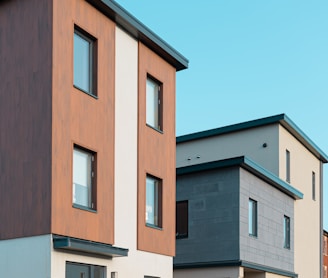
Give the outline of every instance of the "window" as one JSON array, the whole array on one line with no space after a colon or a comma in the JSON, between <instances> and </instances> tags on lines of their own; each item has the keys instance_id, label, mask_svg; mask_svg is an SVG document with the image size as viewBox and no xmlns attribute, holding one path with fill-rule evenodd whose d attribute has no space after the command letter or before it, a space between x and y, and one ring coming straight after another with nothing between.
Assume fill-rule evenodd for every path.
<instances>
[{"instance_id":1,"label":"window","mask_svg":"<svg viewBox=\"0 0 328 278\"><path fill-rule=\"evenodd\" d=\"M96 187L95 182L95 153L79 147L75 146L73 152L73 204L76 206L80 206L86 208L92 209L96 209L95 196L96 196L95 191Z\"/></svg>"},{"instance_id":2,"label":"window","mask_svg":"<svg viewBox=\"0 0 328 278\"><path fill-rule=\"evenodd\" d=\"M324 236L323 252L323 253L326 257L328 255L327 250L327 236Z\"/></svg>"},{"instance_id":3,"label":"window","mask_svg":"<svg viewBox=\"0 0 328 278\"><path fill-rule=\"evenodd\" d=\"M147 77L146 92L146 124L156 129L161 131L163 130L162 119L162 87L160 83L149 77Z\"/></svg>"},{"instance_id":4,"label":"window","mask_svg":"<svg viewBox=\"0 0 328 278\"><path fill-rule=\"evenodd\" d=\"M158 227L162 227L162 181L159 179L149 175L147 175L146 180L146 224L151 226Z\"/></svg>"},{"instance_id":5,"label":"window","mask_svg":"<svg viewBox=\"0 0 328 278\"><path fill-rule=\"evenodd\" d=\"M315 200L316 200L316 183L315 172L312 172L312 199Z\"/></svg>"},{"instance_id":6,"label":"window","mask_svg":"<svg viewBox=\"0 0 328 278\"><path fill-rule=\"evenodd\" d=\"M84 31L77 27L75 27L74 36L74 86L79 89L91 95L96 96L96 40L91 36Z\"/></svg>"},{"instance_id":7,"label":"window","mask_svg":"<svg viewBox=\"0 0 328 278\"><path fill-rule=\"evenodd\" d=\"M323 276L324 278L328 278L327 271L327 266L322 267L324 268L323 271Z\"/></svg>"},{"instance_id":8,"label":"window","mask_svg":"<svg viewBox=\"0 0 328 278\"><path fill-rule=\"evenodd\" d=\"M188 201L180 201L176 203L176 238L187 238L188 236Z\"/></svg>"},{"instance_id":9,"label":"window","mask_svg":"<svg viewBox=\"0 0 328 278\"><path fill-rule=\"evenodd\" d=\"M249 200L249 235L257 237L257 201L250 199Z\"/></svg>"},{"instance_id":10,"label":"window","mask_svg":"<svg viewBox=\"0 0 328 278\"><path fill-rule=\"evenodd\" d=\"M284 216L284 248L290 249L290 218L288 216Z\"/></svg>"},{"instance_id":11,"label":"window","mask_svg":"<svg viewBox=\"0 0 328 278\"><path fill-rule=\"evenodd\" d=\"M286 181L290 183L290 153L287 149L286 152Z\"/></svg>"},{"instance_id":12,"label":"window","mask_svg":"<svg viewBox=\"0 0 328 278\"><path fill-rule=\"evenodd\" d=\"M101 266L90 265L84 264L74 263L70 262L66 262L66 273L65 277L68 278L105 278L105 267Z\"/></svg>"}]
</instances>

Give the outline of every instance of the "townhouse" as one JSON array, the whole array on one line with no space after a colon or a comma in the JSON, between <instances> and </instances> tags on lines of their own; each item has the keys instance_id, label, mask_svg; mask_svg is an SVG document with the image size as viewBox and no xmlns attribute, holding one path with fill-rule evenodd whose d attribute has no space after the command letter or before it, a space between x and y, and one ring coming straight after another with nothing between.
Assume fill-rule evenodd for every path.
<instances>
[{"instance_id":1,"label":"townhouse","mask_svg":"<svg viewBox=\"0 0 328 278\"><path fill-rule=\"evenodd\" d=\"M188 60L116 3L110 0L66 0L25 1L9 0L0 2L0 75L2 79L0 86L0 194L0 277L67 278L140 277L172 277L172 262L175 249L175 90L176 72L187 68Z\"/></svg>"}]
</instances>

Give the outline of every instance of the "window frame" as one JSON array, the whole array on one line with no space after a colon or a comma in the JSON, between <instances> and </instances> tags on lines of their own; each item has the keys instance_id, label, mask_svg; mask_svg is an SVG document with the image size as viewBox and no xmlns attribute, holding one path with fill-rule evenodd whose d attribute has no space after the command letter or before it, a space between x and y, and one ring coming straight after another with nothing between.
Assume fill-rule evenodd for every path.
<instances>
[{"instance_id":1,"label":"window frame","mask_svg":"<svg viewBox=\"0 0 328 278\"><path fill-rule=\"evenodd\" d=\"M286 150L286 180L289 184L291 181L291 176L290 161L290 152L287 148Z\"/></svg>"},{"instance_id":2,"label":"window frame","mask_svg":"<svg viewBox=\"0 0 328 278\"><path fill-rule=\"evenodd\" d=\"M255 200L251 198L249 198L248 205L248 228L249 236L258 238L258 202ZM252 212L251 210L252 208Z\"/></svg>"},{"instance_id":3,"label":"window frame","mask_svg":"<svg viewBox=\"0 0 328 278\"><path fill-rule=\"evenodd\" d=\"M290 249L291 247L291 224L290 226L291 222L290 217L284 215L284 223L283 227L284 231L284 248L286 249Z\"/></svg>"},{"instance_id":4,"label":"window frame","mask_svg":"<svg viewBox=\"0 0 328 278\"><path fill-rule=\"evenodd\" d=\"M162 179L159 178L149 174L146 174L145 203L145 222L146 226L153 228L162 229L163 207L163 183ZM148 196L148 182L150 181L154 181L153 185L158 188L153 189L154 194L152 200L154 203L153 209L154 209L153 217L154 221L147 221L147 207L149 203Z\"/></svg>"},{"instance_id":5,"label":"window frame","mask_svg":"<svg viewBox=\"0 0 328 278\"><path fill-rule=\"evenodd\" d=\"M158 80L149 74L147 74L146 83L146 125L154 129L159 132L163 133L163 83ZM148 88L148 82L150 82L154 84L158 87L157 98L157 113L154 117L154 123L157 119L157 126L156 123L153 124L148 122L149 108L148 103L148 97L149 93ZM150 109L152 110L156 110L155 107L154 109Z\"/></svg>"},{"instance_id":6,"label":"window frame","mask_svg":"<svg viewBox=\"0 0 328 278\"><path fill-rule=\"evenodd\" d=\"M98 98L97 91L97 56L97 39L84 30L78 26L74 24L73 45L73 86L77 89L97 99ZM78 84L76 84L75 73L75 68L76 64L75 59L76 46L75 35L79 36L80 38L89 43L88 55L89 55L88 59L89 63L88 75L89 83L89 87L87 90Z\"/></svg>"},{"instance_id":7,"label":"window frame","mask_svg":"<svg viewBox=\"0 0 328 278\"><path fill-rule=\"evenodd\" d=\"M314 171L312 171L312 200L315 201L316 199L316 175Z\"/></svg>"},{"instance_id":8,"label":"window frame","mask_svg":"<svg viewBox=\"0 0 328 278\"><path fill-rule=\"evenodd\" d=\"M75 208L81 209L93 212L97 212L97 197L96 199L97 193L97 156L96 152L90 150L75 144L73 145L72 174L72 206ZM87 196L88 200L88 205L86 206L80 203L74 201L75 182L74 175L74 163L74 151L89 155L91 157L90 170L90 190L88 190L88 194L91 196Z\"/></svg>"},{"instance_id":9,"label":"window frame","mask_svg":"<svg viewBox=\"0 0 328 278\"><path fill-rule=\"evenodd\" d=\"M88 264L80 263L76 262L66 261L65 270L65 278L69 278L71 277L67 277L67 273L69 265L70 266L74 266L79 267L77 266L86 267L88 268L88 276L91 278L95 278L95 272L97 269L101 269L101 277L99 278L106 278L106 267L104 266ZM79 276L83 277L83 275L81 275ZM80 274L82 274L81 272Z\"/></svg>"},{"instance_id":10,"label":"window frame","mask_svg":"<svg viewBox=\"0 0 328 278\"><path fill-rule=\"evenodd\" d=\"M189 228L189 202L188 200L185 200L181 201L177 201L176 204L176 239L188 238ZM178 221L180 217L181 214L183 214L183 221L181 225L181 220L179 223ZM186 232L179 233L180 229L178 228L182 228L181 230ZM181 209L181 206L185 206L183 207Z\"/></svg>"}]
</instances>

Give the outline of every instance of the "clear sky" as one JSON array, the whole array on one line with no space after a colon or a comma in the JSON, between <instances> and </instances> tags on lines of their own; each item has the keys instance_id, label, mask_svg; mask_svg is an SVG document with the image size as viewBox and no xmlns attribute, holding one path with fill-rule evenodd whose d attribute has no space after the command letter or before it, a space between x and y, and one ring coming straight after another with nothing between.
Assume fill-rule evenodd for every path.
<instances>
[{"instance_id":1,"label":"clear sky","mask_svg":"<svg viewBox=\"0 0 328 278\"><path fill-rule=\"evenodd\" d=\"M118 0L117 2L158 35L182 54L189 59L189 69L177 73L177 135L181 135L214 128L282 113L286 113L290 119L328 155L328 15L328 0L207 0L199 1L191 0ZM328 190L324 190L325 211L324 220L324 228L328 231ZM324 185L328 189L328 166L324 165Z\"/></svg>"}]
</instances>

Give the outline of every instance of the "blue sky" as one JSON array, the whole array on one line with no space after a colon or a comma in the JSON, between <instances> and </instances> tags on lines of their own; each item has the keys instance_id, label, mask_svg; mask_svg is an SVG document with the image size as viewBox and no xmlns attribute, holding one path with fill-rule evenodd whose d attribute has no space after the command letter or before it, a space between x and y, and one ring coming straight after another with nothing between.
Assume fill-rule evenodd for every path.
<instances>
[{"instance_id":1,"label":"blue sky","mask_svg":"<svg viewBox=\"0 0 328 278\"><path fill-rule=\"evenodd\" d=\"M205 0L201 1L173 0L160 1L156 0L118 0L117 2L158 35L190 60L189 69L177 73L177 135L181 135L282 113L286 113L324 152L328 154L328 117L327 113L328 93L328 0L265 0ZM324 191L325 212L324 227L328 231L328 190ZM324 183L328 188L328 166L324 165Z\"/></svg>"}]
</instances>

